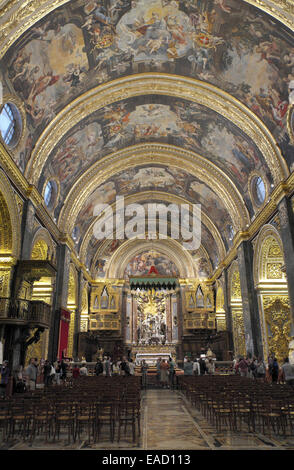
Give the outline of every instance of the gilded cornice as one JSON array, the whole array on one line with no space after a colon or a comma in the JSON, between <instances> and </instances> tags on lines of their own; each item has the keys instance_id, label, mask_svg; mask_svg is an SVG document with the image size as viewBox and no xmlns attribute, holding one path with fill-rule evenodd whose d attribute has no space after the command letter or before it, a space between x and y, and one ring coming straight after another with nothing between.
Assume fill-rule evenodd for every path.
<instances>
[{"instance_id":1,"label":"gilded cornice","mask_svg":"<svg viewBox=\"0 0 294 470\"><path fill-rule=\"evenodd\" d=\"M276 0L272 1L268 0L246 0L246 2L254 6L275 18L288 27L289 29L294 30L294 4L293 0Z\"/></svg>"},{"instance_id":2,"label":"gilded cornice","mask_svg":"<svg viewBox=\"0 0 294 470\"><path fill-rule=\"evenodd\" d=\"M0 2L0 6L3 5L0 11L1 24L0 37L0 59L19 37L28 30L36 23L48 14L64 4L69 2L71 0L10 0L9 2Z\"/></svg>"},{"instance_id":3,"label":"gilded cornice","mask_svg":"<svg viewBox=\"0 0 294 470\"><path fill-rule=\"evenodd\" d=\"M74 248L72 248L71 255L71 259L73 263L77 269L82 271L84 277L87 281L91 283L93 280L90 274L83 263L81 262L79 258L76 254Z\"/></svg>"},{"instance_id":4,"label":"gilded cornice","mask_svg":"<svg viewBox=\"0 0 294 470\"><path fill-rule=\"evenodd\" d=\"M152 73L147 73L130 76L112 81L97 87L80 96L62 110L50 123L44 131L35 145L26 169L25 174L28 180L37 186L46 160L60 140L69 130L83 119L100 109L121 100L142 95L165 95L187 100L207 107L214 110L240 128L245 134L249 136L259 149L266 161L272 174L275 185L289 176L289 171L274 138L259 118L243 104L229 94L208 83L193 79L170 74Z\"/></svg>"},{"instance_id":5,"label":"gilded cornice","mask_svg":"<svg viewBox=\"0 0 294 470\"><path fill-rule=\"evenodd\" d=\"M140 162L144 162L144 164L161 164L166 165L184 170L199 178L217 194L222 200L232 219L236 232L250 222L248 213L241 195L228 177L215 165L208 160L193 152L189 151L170 145L150 143L151 144L141 144L127 148L109 155L97 162L78 179L68 194L59 217L59 226L61 230L71 234L74 227L77 216L80 211L92 192L101 184L117 173L125 169L132 168Z\"/></svg>"},{"instance_id":6,"label":"gilded cornice","mask_svg":"<svg viewBox=\"0 0 294 470\"><path fill-rule=\"evenodd\" d=\"M12 258L19 257L21 246L21 222L16 199L15 194L12 188L9 180L4 172L0 169L0 209L4 220L1 219L1 225L0 229L3 246L1 246L2 253L3 255L7 254Z\"/></svg>"},{"instance_id":7,"label":"gilded cornice","mask_svg":"<svg viewBox=\"0 0 294 470\"><path fill-rule=\"evenodd\" d=\"M8 1L2 0L0 3L1 32L0 33L0 59L19 37L36 23L48 14L64 4L69 3L70 0L12 0ZM294 4L292 0L277 0L273 1L267 0L243 0L275 18L292 30L294 29Z\"/></svg>"},{"instance_id":8,"label":"gilded cornice","mask_svg":"<svg viewBox=\"0 0 294 470\"><path fill-rule=\"evenodd\" d=\"M135 203L154 201L160 201L165 202L168 204L172 203L180 205L181 204L186 204L191 205L191 202L184 198L183 197L172 194L165 193L161 191L143 191L145 192L138 193L125 197L125 205ZM211 234L215 241L217 246L220 259L225 258L226 250L219 231L215 225L208 216L208 215L201 211L201 221ZM93 234L93 227L96 222L97 218L95 218L87 230L80 248L80 259L85 263L88 246ZM115 202L110 205L110 206L115 214ZM101 245L101 249L98 249L98 257L102 252L102 243Z\"/></svg>"},{"instance_id":9,"label":"gilded cornice","mask_svg":"<svg viewBox=\"0 0 294 470\"><path fill-rule=\"evenodd\" d=\"M27 179L24 177L14 161L11 156L7 149L6 149L0 141L0 165L7 175L12 181L13 183L23 195L25 195L28 187Z\"/></svg>"},{"instance_id":10,"label":"gilded cornice","mask_svg":"<svg viewBox=\"0 0 294 470\"><path fill-rule=\"evenodd\" d=\"M154 240L152 243L152 248L157 251L168 256L175 264L179 268L180 277L185 278L195 278L197 274L195 268L193 260L188 250L184 250L182 246L178 241L171 239L165 240ZM109 261L106 273L106 278L123 278L124 271L127 264L130 259L137 254L145 250L150 248L150 241L146 240L128 240L116 250Z\"/></svg>"},{"instance_id":11,"label":"gilded cornice","mask_svg":"<svg viewBox=\"0 0 294 470\"><path fill-rule=\"evenodd\" d=\"M35 186L29 184L15 163L12 159L9 153L0 141L0 165L6 174L11 180L20 193L27 199L31 200L36 209L36 214L45 226L50 232L57 241L60 235L59 230L57 226L54 222L44 206L44 202L42 197L38 191Z\"/></svg>"},{"instance_id":12,"label":"gilded cornice","mask_svg":"<svg viewBox=\"0 0 294 470\"><path fill-rule=\"evenodd\" d=\"M219 266L215 271L210 281L214 282L221 276L223 269L231 265L232 261L237 257L237 250L242 241L252 239L262 228L265 225L278 209L278 205L283 198L288 195L289 196L294 190L294 171L285 182L278 185L273 192L268 202L262 210L248 227L246 231L237 233L235 237L233 246L222 261Z\"/></svg>"}]
</instances>

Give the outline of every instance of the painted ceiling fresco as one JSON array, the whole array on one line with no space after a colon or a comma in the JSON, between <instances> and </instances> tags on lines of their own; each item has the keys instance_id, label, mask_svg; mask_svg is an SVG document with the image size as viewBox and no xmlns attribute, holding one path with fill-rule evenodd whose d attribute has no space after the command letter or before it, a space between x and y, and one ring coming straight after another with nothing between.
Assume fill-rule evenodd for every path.
<instances>
[{"instance_id":1,"label":"painted ceiling fresco","mask_svg":"<svg viewBox=\"0 0 294 470\"><path fill-rule=\"evenodd\" d=\"M294 79L294 39L290 32L272 18L239 0L118 0L94 0L85 1L75 0L56 10L43 19L22 36L3 58L2 67L5 72L5 90L16 92L25 103L28 122L26 142L16 158L20 168L24 168L31 150L42 131L60 110L78 96L97 85L130 74L154 71L189 76L212 84L224 90L244 103L263 121L278 142L289 165L293 164L293 147L290 143L286 123L286 112L288 107L289 81ZM99 136L99 126L92 131Z\"/></svg>"},{"instance_id":2,"label":"painted ceiling fresco","mask_svg":"<svg viewBox=\"0 0 294 470\"><path fill-rule=\"evenodd\" d=\"M171 276L179 277L179 271L175 264L171 260L159 253L154 250L149 250L133 257L129 262L125 270L124 277L127 278L130 276L138 276L147 275L149 272L151 267L154 266L160 275Z\"/></svg>"},{"instance_id":3,"label":"painted ceiling fresco","mask_svg":"<svg viewBox=\"0 0 294 470\"><path fill-rule=\"evenodd\" d=\"M127 238L119 240L115 238L113 240L97 239L93 234L87 246L85 265L98 278L103 278L106 274L107 263L118 248L127 241ZM220 258L216 242L210 231L209 231L203 223L201 229L201 247L198 249L188 249L189 253L193 257L194 265L200 278L207 278L212 274L212 270L219 264ZM178 242L183 246L183 238L180 230ZM146 215L148 212L148 206L145 202L143 205ZM159 204L163 203L166 207L166 203L162 201L151 201ZM76 239L77 232L75 229L75 236L77 244L79 244L77 237ZM202 248L203 247L208 255L204 255ZM168 216L168 227L170 221ZM129 220L126 216L126 222ZM190 231L193 229L190 225ZM146 231L146 240L148 237Z\"/></svg>"},{"instance_id":4,"label":"painted ceiling fresco","mask_svg":"<svg viewBox=\"0 0 294 470\"><path fill-rule=\"evenodd\" d=\"M204 279L209 278L212 274L213 269L217 266L219 259L217 253L217 248L214 240L209 231L203 228L202 233L202 245L205 246L205 249L210 251L210 257L204 256L202 250L193 250L189 251L193 259L194 265L199 279ZM99 243L93 236L88 246L87 252L86 265L95 278L105 278L108 261L115 252L125 241L121 240L114 240L109 242L104 249L100 250L99 256L94 261L94 257L97 252L97 246ZM171 275L176 275L177 269L173 267L170 263L165 263L165 271L162 270L162 266L158 267L159 262L153 261L160 274ZM133 275L139 275L143 273L136 274L134 270L132 270L130 265L126 269L126 273L128 276ZM210 264L212 260L214 264ZM148 274L147 270L144 274ZM153 253L157 250L152 250Z\"/></svg>"},{"instance_id":5,"label":"painted ceiling fresco","mask_svg":"<svg viewBox=\"0 0 294 470\"><path fill-rule=\"evenodd\" d=\"M145 191L155 190L170 193L183 198L192 203L201 205L201 209L214 223L221 233L226 246L231 244L229 227L232 225L231 217L221 201L211 189L198 179L181 170L157 165L152 166L142 166L123 171L113 176L113 178L104 183L95 190L90 196L77 218L74 234L77 245L79 247L85 233L94 219L94 212L96 204L111 204L115 202L117 196L127 196ZM140 201L140 195L137 200Z\"/></svg>"},{"instance_id":6,"label":"painted ceiling fresco","mask_svg":"<svg viewBox=\"0 0 294 470\"><path fill-rule=\"evenodd\" d=\"M56 218L70 188L83 172L102 157L115 151L135 144L147 142L157 142L166 143L197 152L214 163L226 173L235 184L244 197L249 212L253 212L248 189L248 178L253 170L261 171L270 184L272 179L267 165L255 143L246 136L231 122L212 110L200 105L170 97L155 95L151 96L133 98L116 103L100 110L87 118L66 135L57 148L49 157L40 179L39 190L42 191L42 187L47 179L53 176L59 180L61 188L60 198L55 213ZM177 179L182 179L179 171Z\"/></svg>"}]
</instances>

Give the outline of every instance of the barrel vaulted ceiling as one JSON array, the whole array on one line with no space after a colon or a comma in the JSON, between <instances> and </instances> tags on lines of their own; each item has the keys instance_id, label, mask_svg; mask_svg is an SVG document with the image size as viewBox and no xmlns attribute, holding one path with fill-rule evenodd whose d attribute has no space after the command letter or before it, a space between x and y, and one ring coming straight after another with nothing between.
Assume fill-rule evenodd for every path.
<instances>
[{"instance_id":1,"label":"barrel vaulted ceiling","mask_svg":"<svg viewBox=\"0 0 294 470\"><path fill-rule=\"evenodd\" d=\"M20 171L43 194L47 182L51 180L56 182L56 200L49 212L61 230L73 237L76 250L93 275L99 278L112 273L111 260L116 250L129 249L133 258L141 255L132 241L97 241L93 234L94 208L97 203L114 204L116 196L124 196L128 201L144 204L151 200L161 203L196 203L202 206L202 244L198 251L188 254L195 266L194 275L209 277L230 249L234 235L248 226L267 201L275 187L294 170L294 149L289 132L289 84L294 78L293 4L289 1L195 0L138 0L4 1L0 3L2 28L0 35L1 75L4 97L15 101L22 110L24 127L20 142L10 153ZM162 250L162 265L174 273L177 268L170 255L168 268L167 255L175 249L172 240L154 246L154 252ZM252 190L252 179L262 176L266 188L264 204L257 204ZM124 269L130 273L133 261L126 256ZM138 242L141 252L146 254L151 247Z\"/></svg>"}]
</instances>

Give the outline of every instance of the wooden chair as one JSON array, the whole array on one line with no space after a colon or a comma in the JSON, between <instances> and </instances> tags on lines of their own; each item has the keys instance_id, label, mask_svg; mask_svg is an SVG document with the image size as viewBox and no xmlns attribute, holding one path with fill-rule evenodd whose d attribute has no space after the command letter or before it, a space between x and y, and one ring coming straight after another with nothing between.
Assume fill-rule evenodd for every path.
<instances>
[{"instance_id":1,"label":"wooden chair","mask_svg":"<svg viewBox=\"0 0 294 470\"><path fill-rule=\"evenodd\" d=\"M96 408L94 403L90 401L91 402L81 403L77 404L75 408L76 408L75 412L76 412L75 422L74 443L78 437L80 439L83 432L86 429L88 437L88 441L90 444L91 439L95 440L96 416Z\"/></svg>"},{"instance_id":2,"label":"wooden chair","mask_svg":"<svg viewBox=\"0 0 294 470\"><path fill-rule=\"evenodd\" d=\"M54 422L54 427L53 442L57 437L58 441L60 437L60 430L67 430L68 439L68 443L70 443L72 438L74 441L75 417L75 411L71 403L66 402L60 402L56 404L54 411L54 417L53 424Z\"/></svg>"},{"instance_id":3,"label":"wooden chair","mask_svg":"<svg viewBox=\"0 0 294 470\"><path fill-rule=\"evenodd\" d=\"M137 418L136 407L136 403L125 399L121 402L118 413L118 431L117 442L121 441L120 440L121 434L121 427L124 426L124 433L126 436L127 426L130 425L132 430L133 442L135 442L136 438L136 422ZM139 430L138 435L139 437Z\"/></svg>"},{"instance_id":4,"label":"wooden chair","mask_svg":"<svg viewBox=\"0 0 294 470\"><path fill-rule=\"evenodd\" d=\"M4 400L0 402L0 428L2 431L2 435L3 441L6 441L7 439L9 427L10 417L11 419L11 413L10 408L11 406L10 401Z\"/></svg>"},{"instance_id":5,"label":"wooden chair","mask_svg":"<svg viewBox=\"0 0 294 470\"><path fill-rule=\"evenodd\" d=\"M95 411L96 419L95 440L97 439L99 441L101 437L101 432L104 427L107 426L109 427L110 437L110 441L113 442L115 433L115 424L116 412L115 405L110 401L99 401L96 406L96 413Z\"/></svg>"},{"instance_id":6,"label":"wooden chair","mask_svg":"<svg viewBox=\"0 0 294 470\"><path fill-rule=\"evenodd\" d=\"M51 402L46 400L45 402L36 404L33 409L32 426L30 436L30 440L33 441L37 435L44 434L46 443L53 433L54 421L54 417L55 419L54 413L53 406Z\"/></svg>"}]
</instances>

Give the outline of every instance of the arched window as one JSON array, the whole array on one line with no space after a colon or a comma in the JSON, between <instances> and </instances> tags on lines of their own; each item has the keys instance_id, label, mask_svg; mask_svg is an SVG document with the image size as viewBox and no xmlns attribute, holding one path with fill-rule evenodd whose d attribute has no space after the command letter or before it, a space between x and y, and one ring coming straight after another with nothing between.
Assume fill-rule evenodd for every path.
<instances>
[{"instance_id":1,"label":"arched window","mask_svg":"<svg viewBox=\"0 0 294 470\"><path fill-rule=\"evenodd\" d=\"M0 128L2 137L5 144L9 145L12 141L15 131L16 122L14 116L11 106L7 103L3 106L1 113L0 114Z\"/></svg>"},{"instance_id":2,"label":"arched window","mask_svg":"<svg viewBox=\"0 0 294 470\"><path fill-rule=\"evenodd\" d=\"M263 180L260 176L254 176L251 181L251 186L254 202L257 206L261 206L264 202L266 197L266 188L265 184Z\"/></svg>"}]
</instances>

